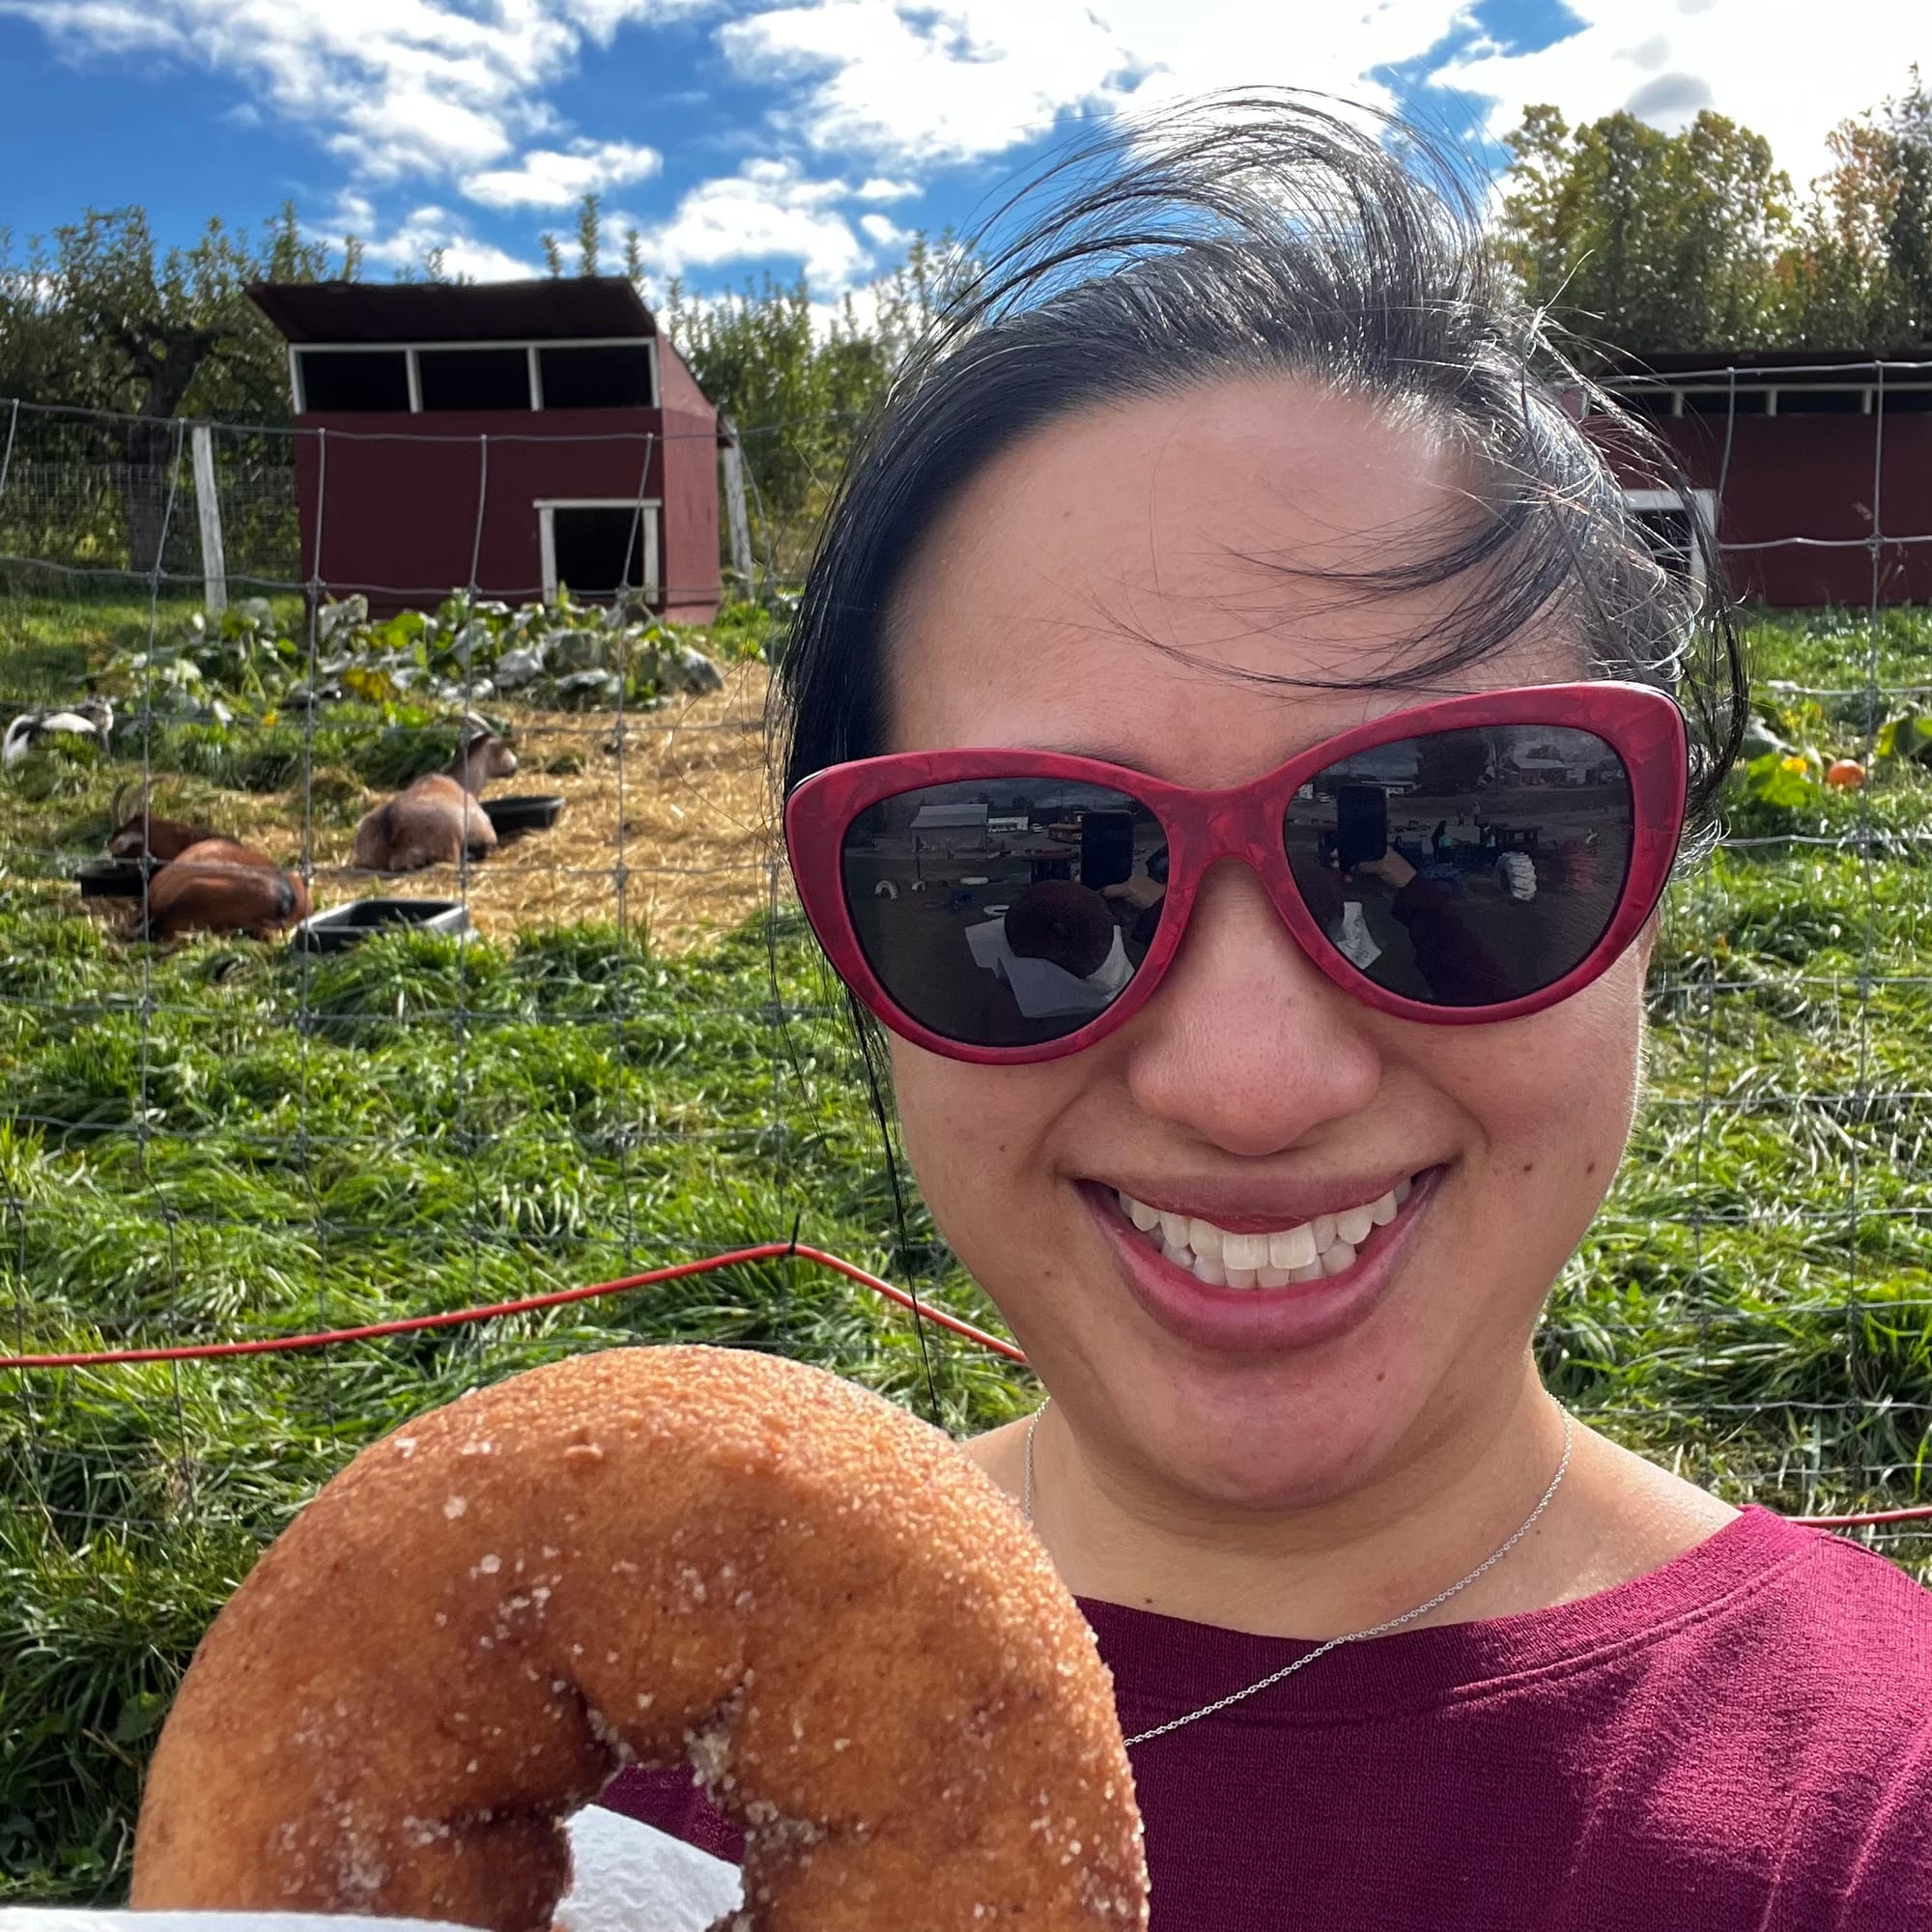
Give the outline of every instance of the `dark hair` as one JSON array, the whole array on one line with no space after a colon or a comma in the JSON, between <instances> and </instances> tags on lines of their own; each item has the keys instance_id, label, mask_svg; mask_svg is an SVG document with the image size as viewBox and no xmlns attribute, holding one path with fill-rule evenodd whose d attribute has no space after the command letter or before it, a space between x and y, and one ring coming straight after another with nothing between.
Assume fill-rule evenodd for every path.
<instances>
[{"instance_id":1,"label":"dark hair","mask_svg":"<svg viewBox=\"0 0 1932 1932\"><path fill-rule=\"evenodd\" d=\"M1105 901L1097 892L1070 880L1043 879L1029 885L1019 894L1003 919L1003 927L1008 946L1018 956L1043 959L1081 979L1098 971L1109 956L1117 932Z\"/></svg>"},{"instance_id":2,"label":"dark hair","mask_svg":"<svg viewBox=\"0 0 1932 1932\"><path fill-rule=\"evenodd\" d=\"M992 459L1039 427L1090 405L1188 390L1232 377L1291 373L1369 401L1404 403L1456 440L1475 471L1483 518L1428 533L1386 562L1360 569L1280 567L1368 598L1462 580L1467 587L1437 623L1361 676L1321 681L1326 689L1418 687L1497 651L1534 620L1554 620L1577 640L1594 672L1659 684L1676 694L1690 726L1690 835L1709 837L1711 800L1735 755L1745 720L1744 669L1716 554L1664 445L1570 363L1490 247L1462 164L1419 130L1362 109L1268 90L1209 98L1113 128L1055 160L1007 203L962 256L955 285L859 441L832 505L777 682L774 718L786 790L819 768L885 750L883 650L894 593L941 511ZM1658 561L1595 435L1578 421L1586 405L1642 479L1678 490L1706 578L1701 599L1688 564ZM1317 681L1225 670L1270 683Z\"/></svg>"}]
</instances>

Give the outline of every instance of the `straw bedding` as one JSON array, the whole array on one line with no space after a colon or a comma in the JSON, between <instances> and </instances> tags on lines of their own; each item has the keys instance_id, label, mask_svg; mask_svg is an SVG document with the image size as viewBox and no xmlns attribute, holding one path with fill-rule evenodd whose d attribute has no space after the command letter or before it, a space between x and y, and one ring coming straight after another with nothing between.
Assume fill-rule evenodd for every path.
<instances>
[{"instance_id":1,"label":"straw bedding","mask_svg":"<svg viewBox=\"0 0 1932 1932\"><path fill-rule=\"evenodd\" d=\"M683 952L765 906L783 880L764 757L763 716L769 670L760 663L726 666L724 691L622 715L611 712L511 711L520 771L489 787L484 796L560 793L567 803L555 826L505 840L483 861L384 879L349 868L355 818L384 794L345 799L313 813L313 895L318 911L376 893L465 899L475 929L497 940L533 928L598 921L620 923L663 953ZM232 794L223 826L288 865L299 861L301 801L298 795L254 799Z\"/></svg>"}]
</instances>

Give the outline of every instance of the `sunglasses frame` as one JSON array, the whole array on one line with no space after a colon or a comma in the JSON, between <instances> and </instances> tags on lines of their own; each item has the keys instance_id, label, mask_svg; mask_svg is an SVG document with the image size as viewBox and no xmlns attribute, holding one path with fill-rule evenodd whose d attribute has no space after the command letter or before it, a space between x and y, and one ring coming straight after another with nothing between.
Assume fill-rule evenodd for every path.
<instances>
[{"instance_id":1,"label":"sunglasses frame","mask_svg":"<svg viewBox=\"0 0 1932 1932\"><path fill-rule=\"evenodd\" d=\"M1484 1024L1529 1015L1560 1003L1596 980L1634 940L1663 895L1681 840L1688 782L1686 725L1675 700L1650 686L1601 681L1507 689L1454 696L1389 713L1320 743L1244 784L1215 791L1186 787L1104 760L1016 746L893 753L835 765L803 781L786 799L784 820L789 864L808 920L836 971L858 999L888 1027L916 1045L954 1060L982 1065L1029 1065L1078 1053L1127 1023L1159 989L1184 939L1203 878L1221 860L1239 860L1254 872L1301 951L1333 984L1378 1012L1433 1025ZM1552 984L1506 1003L1458 1008L1420 1002L1378 986L1341 953L1311 914L1293 879L1283 831L1286 810L1300 785L1346 757L1398 741L1462 729L1513 725L1569 727L1592 733L1616 753L1630 780L1633 814L1631 862L1614 914L1599 942L1576 967ZM1151 811L1166 836L1170 858L1166 898L1152 944L1119 999L1082 1026L1056 1038L1025 1045L982 1046L951 1038L923 1025L894 1000L864 954L844 890L842 860L845 834L858 814L891 797L933 785L1016 776L1088 782L1126 792Z\"/></svg>"}]
</instances>

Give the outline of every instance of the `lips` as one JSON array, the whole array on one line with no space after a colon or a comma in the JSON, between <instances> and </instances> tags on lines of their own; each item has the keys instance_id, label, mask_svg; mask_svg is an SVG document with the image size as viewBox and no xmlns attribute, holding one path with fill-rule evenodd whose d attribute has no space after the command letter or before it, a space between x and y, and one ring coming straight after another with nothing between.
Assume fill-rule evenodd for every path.
<instances>
[{"instance_id":1,"label":"lips","mask_svg":"<svg viewBox=\"0 0 1932 1932\"><path fill-rule=\"evenodd\" d=\"M1337 1337L1366 1319L1394 1284L1403 1253L1428 1210L1443 1169L1430 1168L1412 1177L1391 1218L1371 1225L1361 1243L1339 1243L1340 1225L1324 1255L1346 1246L1333 1271L1318 1261L1283 1282L1272 1261L1274 1235L1298 1227L1316 1230L1321 1219L1265 1226L1264 1217L1241 1216L1252 1225L1233 1231L1237 1237L1262 1236L1269 1241L1269 1277L1264 1283L1258 1265L1251 1285L1239 1264L1231 1286L1225 1261L1204 1271L1192 1242L1195 1215L1188 1216L1190 1237L1184 1262L1164 1222L1142 1230L1122 1207L1119 1190L1085 1181L1080 1190L1114 1253L1134 1299L1158 1324L1179 1338L1206 1350L1254 1351L1308 1347ZM1206 1224L1222 1235L1226 1254L1226 1217ZM1179 1216L1179 1205L1163 1211Z\"/></svg>"}]
</instances>

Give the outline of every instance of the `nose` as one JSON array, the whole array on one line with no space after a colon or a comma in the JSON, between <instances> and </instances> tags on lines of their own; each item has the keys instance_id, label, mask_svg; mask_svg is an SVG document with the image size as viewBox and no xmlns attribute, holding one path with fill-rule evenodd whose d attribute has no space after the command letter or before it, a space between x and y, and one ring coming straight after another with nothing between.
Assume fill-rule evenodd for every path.
<instances>
[{"instance_id":1,"label":"nose","mask_svg":"<svg viewBox=\"0 0 1932 1932\"><path fill-rule=\"evenodd\" d=\"M1226 860L1205 877L1179 954L1155 995L1122 1034L1129 1091L1138 1107L1233 1154L1259 1157L1285 1151L1323 1125L1366 1108L1379 1088L1384 1065L1365 1009L1321 975L1297 946L1248 867Z\"/></svg>"}]
</instances>

